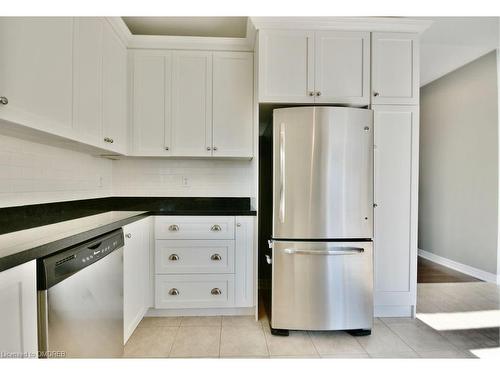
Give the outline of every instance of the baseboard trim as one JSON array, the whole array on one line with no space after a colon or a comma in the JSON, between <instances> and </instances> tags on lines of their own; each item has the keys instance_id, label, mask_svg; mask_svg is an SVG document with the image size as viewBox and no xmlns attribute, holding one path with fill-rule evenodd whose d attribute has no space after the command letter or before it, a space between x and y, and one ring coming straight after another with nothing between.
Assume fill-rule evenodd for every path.
<instances>
[{"instance_id":1,"label":"baseboard trim","mask_svg":"<svg viewBox=\"0 0 500 375\"><path fill-rule=\"evenodd\" d=\"M157 309L151 308L147 311L146 316L149 317L158 317L181 316L207 316L230 315L255 315L255 307L246 307L242 308L195 308L173 309Z\"/></svg>"},{"instance_id":2,"label":"baseboard trim","mask_svg":"<svg viewBox=\"0 0 500 375\"><path fill-rule=\"evenodd\" d=\"M500 284L500 277L492 273L475 268L440 256L424 250L418 248L418 255L425 259L432 261L439 264L463 273L479 279L485 281L497 284Z\"/></svg>"},{"instance_id":3,"label":"baseboard trim","mask_svg":"<svg viewBox=\"0 0 500 375\"><path fill-rule=\"evenodd\" d=\"M413 306L407 305L400 306L398 305L374 305L374 317L413 317L412 311L413 313Z\"/></svg>"}]
</instances>

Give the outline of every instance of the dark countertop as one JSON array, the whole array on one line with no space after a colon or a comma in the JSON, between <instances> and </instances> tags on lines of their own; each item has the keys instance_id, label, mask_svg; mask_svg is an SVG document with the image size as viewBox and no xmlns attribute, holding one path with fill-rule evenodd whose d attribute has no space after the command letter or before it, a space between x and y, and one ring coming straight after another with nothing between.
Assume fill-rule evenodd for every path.
<instances>
[{"instance_id":1,"label":"dark countertop","mask_svg":"<svg viewBox=\"0 0 500 375\"><path fill-rule=\"evenodd\" d=\"M226 198L130 197L112 197L77 201L63 202L4 208L0 208L0 272L32 260L44 257L111 231L118 229L127 224L152 215L240 216L256 215L256 211L250 209L250 198Z\"/></svg>"}]
</instances>

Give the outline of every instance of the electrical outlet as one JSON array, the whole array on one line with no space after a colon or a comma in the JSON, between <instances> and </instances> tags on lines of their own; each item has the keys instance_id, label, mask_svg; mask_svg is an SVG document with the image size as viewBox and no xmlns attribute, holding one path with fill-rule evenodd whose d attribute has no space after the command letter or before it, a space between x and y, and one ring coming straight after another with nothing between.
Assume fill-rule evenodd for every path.
<instances>
[{"instance_id":1,"label":"electrical outlet","mask_svg":"<svg viewBox=\"0 0 500 375\"><path fill-rule=\"evenodd\" d=\"M182 176L181 183L183 187L189 187L189 181L188 177L184 176Z\"/></svg>"}]
</instances>

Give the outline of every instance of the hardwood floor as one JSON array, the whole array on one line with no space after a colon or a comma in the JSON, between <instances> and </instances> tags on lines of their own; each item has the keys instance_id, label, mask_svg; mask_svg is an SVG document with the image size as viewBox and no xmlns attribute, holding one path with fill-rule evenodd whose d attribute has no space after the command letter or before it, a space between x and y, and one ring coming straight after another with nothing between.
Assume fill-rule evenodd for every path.
<instances>
[{"instance_id":1,"label":"hardwood floor","mask_svg":"<svg viewBox=\"0 0 500 375\"><path fill-rule=\"evenodd\" d=\"M454 270L447 267L443 266L418 256L417 283L443 283L466 282L479 282L483 280L481 280Z\"/></svg>"}]
</instances>

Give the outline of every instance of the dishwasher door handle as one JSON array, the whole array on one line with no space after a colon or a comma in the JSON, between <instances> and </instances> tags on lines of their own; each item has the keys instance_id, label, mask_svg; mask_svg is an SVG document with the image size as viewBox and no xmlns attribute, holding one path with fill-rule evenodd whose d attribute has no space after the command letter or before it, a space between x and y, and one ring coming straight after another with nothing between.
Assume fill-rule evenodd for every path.
<instances>
[{"instance_id":1,"label":"dishwasher door handle","mask_svg":"<svg viewBox=\"0 0 500 375\"><path fill-rule=\"evenodd\" d=\"M314 250L296 249L292 249L288 248L284 249L284 253L289 254L312 255L353 255L363 253L364 249L360 247L333 247L326 250Z\"/></svg>"}]
</instances>

